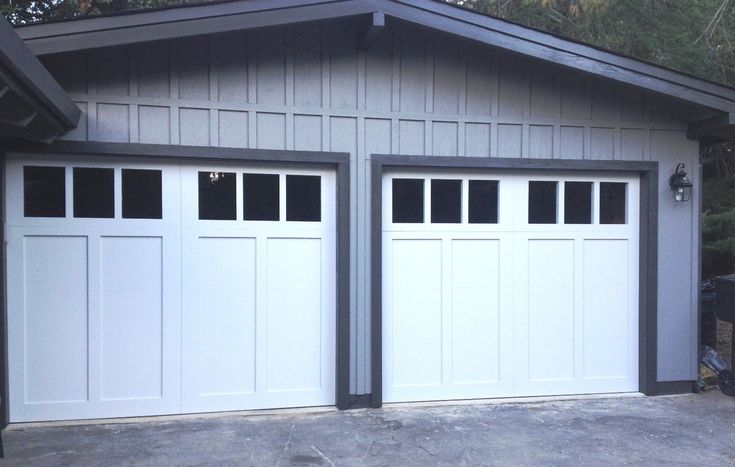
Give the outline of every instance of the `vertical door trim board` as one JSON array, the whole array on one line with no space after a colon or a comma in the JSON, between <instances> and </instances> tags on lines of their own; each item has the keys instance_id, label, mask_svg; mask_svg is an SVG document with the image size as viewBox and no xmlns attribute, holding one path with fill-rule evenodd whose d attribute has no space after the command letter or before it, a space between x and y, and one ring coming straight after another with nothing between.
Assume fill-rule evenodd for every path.
<instances>
[{"instance_id":1,"label":"vertical door trim board","mask_svg":"<svg viewBox=\"0 0 735 467\"><path fill-rule=\"evenodd\" d=\"M5 169L6 159L5 154L0 153L0 269L0 302L2 305L3 312L0 316L0 378L2 386L0 390L0 396L2 399L0 406L0 430L4 429L9 423L9 402L8 347L7 310L6 289L6 240L5 236L6 216L6 211L5 204L6 200L5 191L6 186L5 175ZM2 441L0 437L0 452L2 452Z\"/></svg>"},{"instance_id":2,"label":"vertical door trim board","mask_svg":"<svg viewBox=\"0 0 735 467\"><path fill-rule=\"evenodd\" d=\"M382 362L382 181L385 170L401 168L420 169L442 169L446 171L484 171L488 170L514 172L559 171L596 174L617 172L640 175L639 276L639 391L647 395L656 395L669 388L658 387L666 383L657 383L657 332L658 196L658 162L525 159L497 158L466 158L431 156L413 156L381 154L372 154L371 159L371 266L372 270L371 281L372 308L371 313L371 364L372 382L371 407L378 408L382 406L383 371Z\"/></svg>"},{"instance_id":3,"label":"vertical door trim board","mask_svg":"<svg viewBox=\"0 0 735 467\"><path fill-rule=\"evenodd\" d=\"M335 398L337 409L350 409L349 365L350 343L350 320L349 297L350 288L349 213L350 202L349 153L332 152L245 149L142 144L85 142L58 141L48 145L21 143L5 151L19 156L37 154L57 155L62 162L65 156L80 156L109 157L112 162L116 158L131 158L188 161L223 161L280 165L328 167L336 171L337 216L336 223L336 348L336 391ZM7 360L7 339L1 349L3 362ZM3 390L6 395L10 386L6 377ZM7 318L7 307L4 303L3 319Z\"/></svg>"}]
</instances>

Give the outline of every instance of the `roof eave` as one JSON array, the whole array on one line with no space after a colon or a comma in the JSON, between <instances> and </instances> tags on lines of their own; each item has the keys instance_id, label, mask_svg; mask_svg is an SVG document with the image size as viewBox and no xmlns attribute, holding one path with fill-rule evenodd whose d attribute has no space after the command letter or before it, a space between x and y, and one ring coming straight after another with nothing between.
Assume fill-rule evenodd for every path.
<instances>
[{"instance_id":1,"label":"roof eave","mask_svg":"<svg viewBox=\"0 0 735 467\"><path fill-rule=\"evenodd\" d=\"M3 133L36 141L49 142L77 126L81 113L79 109L18 36L5 20L0 20L0 94L0 129Z\"/></svg>"}]
</instances>

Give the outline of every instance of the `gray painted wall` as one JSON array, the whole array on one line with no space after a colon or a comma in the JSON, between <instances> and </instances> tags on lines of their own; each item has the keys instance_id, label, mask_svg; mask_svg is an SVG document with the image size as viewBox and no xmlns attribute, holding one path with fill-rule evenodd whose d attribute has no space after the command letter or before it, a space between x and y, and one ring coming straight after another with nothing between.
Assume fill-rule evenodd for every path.
<instances>
[{"instance_id":1,"label":"gray painted wall","mask_svg":"<svg viewBox=\"0 0 735 467\"><path fill-rule=\"evenodd\" d=\"M390 24L367 53L355 47L359 23L345 21L163 42L47 57L43 60L84 112L80 126L65 138L76 140L336 151L351 153L351 309L352 313L351 392L370 393L369 158L373 153L494 157L649 160L660 161L659 341L658 377L661 382L696 378L698 249L698 199L676 206L668 188L668 177L678 162L685 162L698 187L698 144L685 138L685 128L676 117L694 110L653 95L593 79L403 24Z\"/></svg>"}]
</instances>

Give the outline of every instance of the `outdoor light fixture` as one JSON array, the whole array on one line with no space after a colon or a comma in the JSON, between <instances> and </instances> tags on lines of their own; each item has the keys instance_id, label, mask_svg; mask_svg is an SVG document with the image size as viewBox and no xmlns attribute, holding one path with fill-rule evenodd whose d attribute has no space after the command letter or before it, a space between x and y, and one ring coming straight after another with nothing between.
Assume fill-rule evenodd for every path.
<instances>
[{"instance_id":1,"label":"outdoor light fixture","mask_svg":"<svg viewBox=\"0 0 735 467\"><path fill-rule=\"evenodd\" d=\"M214 185L220 181L220 179L224 178L224 173L222 172L212 172L209 174L210 182L213 186Z\"/></svg>"},{"instance_id":2,"label":"outdoor light fixture","mask_svg":"<svg viewBox=\"0 0 735 467\"><path fill-rule=\"evenodd\" d=\"M670 176L669 184L673 192L675 201L678 202L685 202L691 200L692 189L693 185L691 181L687 176L687 174L684 170L685 166L682 162L676 166L675 173Z\"/></svg>"}]
</instances>

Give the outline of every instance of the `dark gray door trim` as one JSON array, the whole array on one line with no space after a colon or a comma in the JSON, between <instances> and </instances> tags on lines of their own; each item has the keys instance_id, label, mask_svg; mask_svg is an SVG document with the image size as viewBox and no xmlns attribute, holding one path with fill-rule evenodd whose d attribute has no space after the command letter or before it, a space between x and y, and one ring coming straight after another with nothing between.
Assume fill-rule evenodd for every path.
<instances>
[{"instance_id":1,"label":"dark gray door trim","mask_svg":"<svg viewBox=\"0 0 735 467\"><path fill-rule=\"evenodd\" d=\"M402 168L453 171L537 171L541 170L574 172L639 174L640 180L639 313L639 391L647 395L655 395L668 388L659 388L663 383L657 383L657 293L658 209L658 162L567 160L438 157L418 156L371 155L371 266L372 270L371 283L372 308L371 312L372 380L371 407L382 407L382 252L382 181L385 170Z\"/></svg>"},{"instance_id":2,"label":"dark gray door trim","mask_svg":"<svg viewBox=\"0 0 735 467\"><path fill-rule=\"evenodd\" d=\"M5 428L8 424L9 420L9 406L8 397L9 389L8 358L7 346L9 341L8 336L6 313L6 295L5 291L6 281L6 264L5 231L6 220L5 195L5 155L0 151L0 245L3 245L0 249L0 301L3 311L0 315L0 385L1 383L0 396L2 399L0 406L0 430ZM2 440L0 437L0 450L2 447Z\"/></svg>"},{"instance_id":3,"label":"dark gray door trim","mask_svg":"<svg viewBox=\"0 0 735 467\"><path fill-rule=\"evenodd\" d=\"M350 234L349 217L350 199L349 154L338 152L318 152L275 150L264 150L139 144L83 142L56 142L49 145L39 145L21 144L7 150L7 154L28 155L44 154L51 157L58 156L59 160L72 156L123 158L133 158L200 162L213 161L234 161L278 165L331 167L336 171L337 219L336 304L336 404L339 409L350 408L349 368L350 342L349 275L350 267ZM3 400L4 406L2 426L7 425L7 401L8 382L6 377L4 384ZM7 356L7 339L1 350L4 371ZM7 316L7 309L4 305L3 321Z\"/></svg>"}]
</instances>

